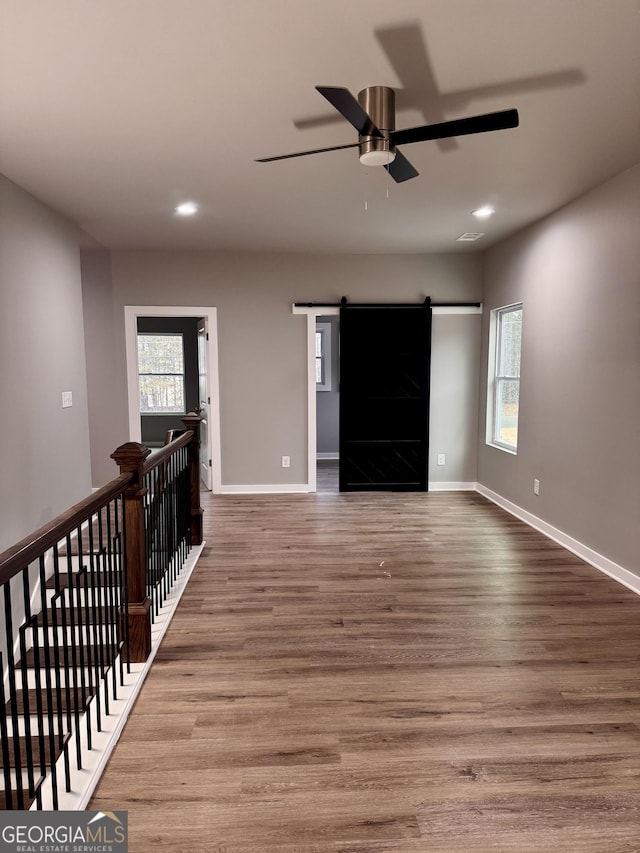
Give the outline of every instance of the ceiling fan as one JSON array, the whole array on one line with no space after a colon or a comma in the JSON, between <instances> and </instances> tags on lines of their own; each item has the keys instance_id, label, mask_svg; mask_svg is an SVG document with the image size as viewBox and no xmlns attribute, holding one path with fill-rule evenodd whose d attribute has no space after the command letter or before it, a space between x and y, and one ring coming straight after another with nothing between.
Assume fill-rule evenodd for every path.
<instances>
[{"instance_id":1,"label":"ceiling fan","mask_svg":"<svg viewBox=\"0 0 640 853\"><path fill-rule=\"evenodd\" d=\"M396 146L431 140L444 139L463 135L493 131L517 127L519 122L517 109L511 109L402 130L395 130L395 90L384 86L374 86L363 89L356 99L347 88L316 86L316 90L327 99L338 112L359 132L358 142L259 159L255 162L269 162L337 150L358 147L360 163L371 166L384 166L394 180L399 183L417 177L418 173Z\"/></svg>"}]
</instances>

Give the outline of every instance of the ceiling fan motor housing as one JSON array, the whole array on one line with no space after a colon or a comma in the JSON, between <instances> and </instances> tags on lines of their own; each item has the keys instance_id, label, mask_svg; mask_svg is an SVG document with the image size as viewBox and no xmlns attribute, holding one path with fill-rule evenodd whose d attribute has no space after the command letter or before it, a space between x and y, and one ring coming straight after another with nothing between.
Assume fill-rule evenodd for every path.
<instances>
[{"instance_id":1,"label":"ceiling fan motor housing","mask_svg":"<svg viewBox=\"0 0 640 853\"><path fill-rule=\"evenodd\" d=\"M359 135L359 154L361 163L365 165L387 165L393 161L396 155L395 148L388 137L388 133L395 130L395 93L393 89L385 86L374 86L363 89L358 95L358 102L379 130L383 133L382 137Z\"/></svg>"}]
</instances>

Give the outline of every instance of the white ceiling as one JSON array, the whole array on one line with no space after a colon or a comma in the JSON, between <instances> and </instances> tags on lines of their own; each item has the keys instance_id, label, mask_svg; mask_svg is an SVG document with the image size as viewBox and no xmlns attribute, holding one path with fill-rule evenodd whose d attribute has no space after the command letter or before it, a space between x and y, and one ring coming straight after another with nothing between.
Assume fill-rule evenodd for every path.
<instances>
[{"instance_id":1,"label":"white ceiling","mask_svg":"<svg viewBox=\"0 0 640 853\"><path fill-rule=\"evenodd\" d=\"M476 251L485 248L640 161L640 0L367 0L0 0L0 172L61 212L107 247L334 252L384 252ZM418 143L401 149L421 175L405 184L394 184L384 170L360 166L355 149L266 164L255 163L254 158L357 141L355 132L315 90L315 84L344 86L354 93L369 85L387 85L397 89L397 127L402 128L515 107L520 113L520 128L466 137L447 143ZM192 219L176 219L172 208L187 197L201 204L201 213ZM492 221L479 223L469 212L487 202L498 209ZM456 243L457 236L470 230L487 232L478 243Z\"/></svg>"}]
</instances>

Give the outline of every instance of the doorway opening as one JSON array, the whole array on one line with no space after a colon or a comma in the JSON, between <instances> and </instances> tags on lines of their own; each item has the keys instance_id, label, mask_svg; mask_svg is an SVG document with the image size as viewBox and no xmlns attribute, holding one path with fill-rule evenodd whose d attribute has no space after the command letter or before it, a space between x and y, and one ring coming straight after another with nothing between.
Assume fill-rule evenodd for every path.
<instances>
[{"instance_id":1,"label":"doorway opening","mask_svg":"<svg viewBox=\"0 0 640 853\"><path fill-rule=\"evenodd\" d=\"M315 342L316 392L316 487L318 492L339 492L339 423L340 409L339 364L340 351L339 344L339 315L320 315L316 317Z\"/></svg>"},{"instance_id":2,"label":"doorway opening","mask_svg":"<svg viewBox=\"0 0 640 853\"><path fill-rule=\"evenodd\" d=\"M201 480L203 487L218 494L221 490L221 466L217 330L217 312L215 308L204 308L165 306L125 306L125 325L130 439L151 447L163 445L167 430L183 428L180 415L193 410L202 415L200 462ZM154 346L157 356L153 358Z\"/></svg>"},{"instance_id":3,"label":"doorway opening","mask_svg":"<svg viewBox=\"0 0 640 853\"><path fill-rule=\"evenodd\" d=\"M306 315L306 352L307 374L307 468L308 492L316 492L318 479L317 472L317 427L316 334L317 317L339 317L339 307L326 307L318 308L310 306L299 306L294 304L292 311L293 315Z\"/></svg>"},{"instance_id":4,"label":"doorway opening","mask_svg":"<svg viewBox=\"0 0 640 853\"><path fill-rule=\"evenodd\" d=\"M338 491L428 491L429 408L431 341L431 301L417 304L371 304L334 306L294 304L293 314L305 314L307 327L308 491L327 490L323 468L330 462L339 479ZM338 388L337 405L339 413L338 450L321 444L320 407L325 404L321 395L328 392L317 387L324 384L324 372L318 362L324 350L318 331L327 322L335 322L346 348L338 347L340 382L349 374L344 361L345 353L350 366L350 385L345 399L345 387ZM344 310L350 317L347 346L341 329ZM379 340L380 348L369 357L366 341ZM357 320L359 315L364 322L364 326ZM395 330L393 336L386 327Z\"/></svg>"}]
</instances>

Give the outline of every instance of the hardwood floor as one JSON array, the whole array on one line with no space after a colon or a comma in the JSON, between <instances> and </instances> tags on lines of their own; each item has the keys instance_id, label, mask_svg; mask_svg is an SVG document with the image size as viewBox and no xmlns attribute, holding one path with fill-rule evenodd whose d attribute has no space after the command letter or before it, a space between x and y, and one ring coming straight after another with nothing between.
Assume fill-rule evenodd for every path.
<instances>
[{"instance_id":1,"label":"hardwood floor","mask_svg":"<svg viewBox=\"0 0 640 853\"><path fill-rule=\"evenodd\" d=\"M317 465L317 480L316 489L319 494L329 493L337 493L339 490L339 464L338 460L318 460Z\"/></svg>"},{"instance_id":2,"label":"hardwood floor","mask_svg":"<svg viewBox=\"0 0 640 853\"><path fill-rule=\"evenodd\" d=\"M469 853L475 851L626 853L640 850L640 598L473 493L387 494L327 494L208 497L205 514L206 547L90 809L129 809L130 853Z\"/></svg>"}]
</instances>

